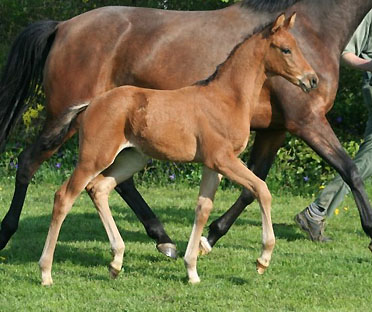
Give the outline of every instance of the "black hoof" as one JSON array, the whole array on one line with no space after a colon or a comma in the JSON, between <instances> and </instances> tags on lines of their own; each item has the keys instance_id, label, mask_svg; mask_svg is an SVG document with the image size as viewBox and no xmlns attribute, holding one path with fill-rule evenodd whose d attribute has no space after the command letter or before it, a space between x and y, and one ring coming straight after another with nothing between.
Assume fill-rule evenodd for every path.
<instances>
[{"instance_id":1,"label":"black hoof","mask_svg":"<svg viewBox=\"0 0 372 312\"><path fill-rule=\"evenodd\" d=\"M6 246L9 240L9 239L4 238L0 236L0 250L4 249Z\"/></svg>"},{"instance_id":2,"label":"black hoof","mask_svg":"<svg viewBox=\"0 0 372 312\"><path fill-rule=\"evenodd\" d=\"M3 243L1 240L0 245L0 251L5 248L6 244L7 243Z\"/></svg>"},{"instance_id":3,"label":"black hoof","mask_svg":"<svg viewBox=\"0 0 372 312\"><path fill-rule=\"evenodd\" d=\"M156 247L158 251L168 257L173 259L177 259L177 250L175 245L171 243L165 243L161 244L157 244Z\"/></svg>"}]
</instances>

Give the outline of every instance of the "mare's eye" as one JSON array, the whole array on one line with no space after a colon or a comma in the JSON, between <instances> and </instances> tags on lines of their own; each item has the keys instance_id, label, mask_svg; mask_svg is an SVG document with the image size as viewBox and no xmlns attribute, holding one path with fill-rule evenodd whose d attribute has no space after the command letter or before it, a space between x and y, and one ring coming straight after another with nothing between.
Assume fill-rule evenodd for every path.
<instances>
[{"instance_id":1,"label":"mare's eye","mask_svg":"<svg viewBox=\"0 0 372 312\"><path fill-rule=\"evenodd\" d=\"M291 50L287 48L281 48L281 52L285 54L291 54Z\"/></svg>"}]
</instances>

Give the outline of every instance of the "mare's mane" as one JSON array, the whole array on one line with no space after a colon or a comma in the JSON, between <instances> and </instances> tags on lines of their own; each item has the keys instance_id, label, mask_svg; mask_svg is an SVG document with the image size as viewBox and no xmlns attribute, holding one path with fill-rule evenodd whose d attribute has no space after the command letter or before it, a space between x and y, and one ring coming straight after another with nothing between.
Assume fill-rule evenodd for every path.
<instances>
[{"instance_id":1,"label":"mare's mane","mask_svg":"<svg viewBox=\"0 0 372 312\"><path fill-rule=\"evenodd\" d=\"M241 4L244 8L245 7L249 8L255 11L272 13L284 10L298 2L303 0L243 0Z\"/></svg>"},{"instance_id":2,"label":"mare's mane","mask_svg":"<svg viewBox=\"0 0 372 312\"><path fill-rule=\"evenodd\" d=\"M268 24L262 25L254 29L253 32L245 36L245 38L233 48L227 57L222 63L217 66L215 72L207 78L196 82L192 85L208 86L207 85L216 78L218 73L220 69L235 53L237 49L254 35L259 33L265 29L269 26L273 24L273 22L269 22Z\"/></svg>"},{"instance_id":3,"label":"mare's mane","mask_svg":"<svg viewBox=\"0 0 372 312\"><path fill-rule=\"evenodd\" d=\"M241 4L244 7L249 8L255 11L262 12L266 12L271 13L283 11L289 7L302 0L243 0ZM205 79L197 82L193 85L199 85L204 86L208 85L211 81L215 79L217 75L219 70L241 45L252 36L261 31L269 25L270 25L274 22L267 23L269 24L262 25L254 29L252 33L247 35L242 41L235 46L229 54L225 61L218 65L215 71L212 75Z\"/></svg>"}]
</instances>

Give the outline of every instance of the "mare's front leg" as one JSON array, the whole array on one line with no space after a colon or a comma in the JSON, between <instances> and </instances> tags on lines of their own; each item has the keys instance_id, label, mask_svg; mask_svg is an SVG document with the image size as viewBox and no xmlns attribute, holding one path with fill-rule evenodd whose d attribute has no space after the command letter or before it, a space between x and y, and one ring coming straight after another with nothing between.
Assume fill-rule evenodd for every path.
<instances>
[{"instance_id":1,"label":"mare's front leg","mask_svg":"<svg viewBox=\"0 0 372 312\"><path fill-rule=\"evenodd\" d=\"M285 131L279 131L262 130L256 132L255 140L250 157L248 168L261 179L265 180L277 153L278 149L282 146L285 138ZM255 198L251 192L244 188L236 202L220 217L212 222L209 226L208 238L202 237L201 244L201 253L206 254L210 252L212 248L220 238L226 234L232 225L244 210L246 206L253 202Z\"/></svg>"},{"instance_id":2,"label":"mare's front leg","mask_svg":"<svg viewBox=\"0 0 372 312\"><path fill-rule=\"evenodd\" d=\"M308 145L335 169L349 186L354 197L360 216L362 227L365 233L372 238L372 211L364 186L364 184L359 174L356 166L344 149L335 135L327 120L324 116L315 116L305 125L294 125L290 131L304 140ZM372 241L369 246L372 252Z\"/></svg>"},{"instance_id":3,"label":"mare's front leg","mask_svg":"<svg viewBox=\"0 0 372 312\"><path fill-rule=\"evenodd\" d=\"M221 179L220 175L214 171L204 166L203 169L203 173L199 193L197 206L195 210L195 218L193 228L188 243L184 259L185 266L187 270L188 277L191 284L195 284L200 282L200 279L198 275L196 266L200 240L204 227L207 221L213 206L214 195L215 195L217 188Z\"/></svg>"}]
</instances>

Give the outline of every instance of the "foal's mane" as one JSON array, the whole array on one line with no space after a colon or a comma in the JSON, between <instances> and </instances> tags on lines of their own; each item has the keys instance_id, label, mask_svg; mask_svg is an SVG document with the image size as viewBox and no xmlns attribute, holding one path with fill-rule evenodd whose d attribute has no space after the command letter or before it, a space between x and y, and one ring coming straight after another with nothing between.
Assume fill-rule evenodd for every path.
<instances>
[{"instance_id":1,"label":"foal's mane","mask_svg":"<svg viewBox=\"0 0 372 312\"><path fill-rule=\"evenodd\" d=\"M245 7L249 8L255 11L272 13L284 10L298 2L303 0L243 0L241 4L244 8Z\"/></svg>"},{"instance_id":2,"label":"foal's mane","mask_svg":"<svg viewBox=\"0 0 372 312\"><path fill-rule=\"evenodd\" d=\"M267 24L259 26L253 30L253 32L245 36L245 38L233 48L227 57L222 63L217 66L215 72L207 78L196 82L192 85L206 86L217 77L217 75L220 69L235 53L237 49L249 39L256 34L259 33L269 26L273 24L273 22L272 22L267 23Z\"/></svg>"}]
</instances>

